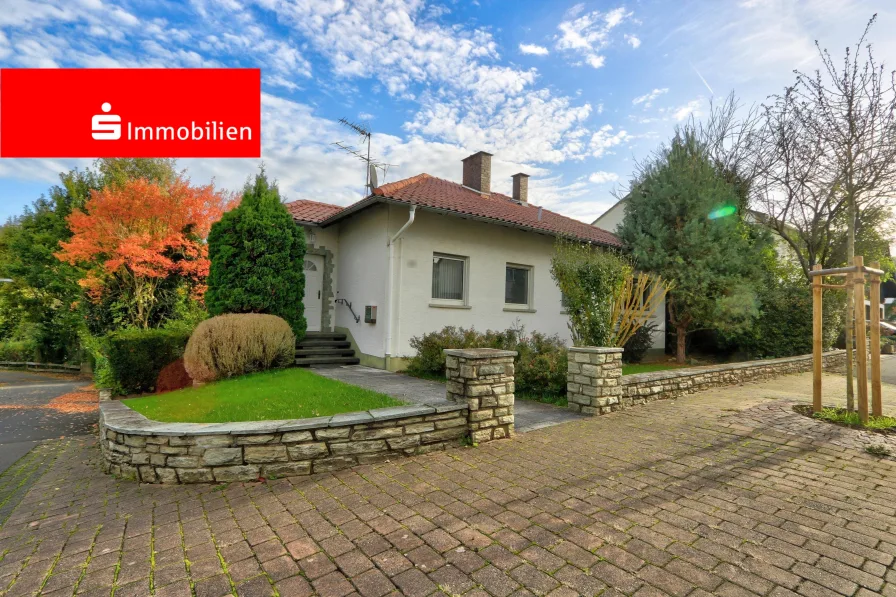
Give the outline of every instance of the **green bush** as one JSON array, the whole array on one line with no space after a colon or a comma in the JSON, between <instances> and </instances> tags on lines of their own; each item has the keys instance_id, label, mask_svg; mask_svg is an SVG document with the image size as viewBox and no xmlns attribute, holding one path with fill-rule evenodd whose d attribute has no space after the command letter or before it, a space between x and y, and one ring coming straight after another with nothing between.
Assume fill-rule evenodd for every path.
<instances>
[{"instance_id":1,"label":"green bush","mask_svg":"<svg viewBox=\"0 0 896 597\"><path fill-rule=\"evenodd\" d=\"M95 380L100 387L109 387L121 394L129 394L153 391L160 371L164 367L182 356L189 337L188 333L183 330L151 329L126 329L112 332L100 338L91 346L95 359Z\"/></svg>"},{"instance_id":2,"label":"green bush","mask_svg":"<svg viewBox=\"0 0 896 597\"><path fill-rule=\"evenodd\" d=\"M622 361L627 364L640 363L643 359L646 353L651 347L653 343L653 337L658 327L657 324L651 321L640 327L630 339L625 343L622 355Z\"/></svg>"},{"instance_id":3,"label":"green bush","mask_svg":"<svg viewBox=\"0 0 896 597\"><path fill-rule=\"evenodd\" d=\"M34 360L37 350L37 346L36 342L29 340L7 340L0 343L0 361L25 362L30 362Z\"/></svg>"},{"instance_id":4,"label":"green bush","mask_svg":"<svg viewBox=\"0 0 896 597\"><path fill-rule=\"evenodd\" d=\"M210 315L221 315L229 313L258 313L275 315L287 321L298 338L304 337L306 326L303 301L305 280L304 261L306 247L303 229L297 225L282 203L276 185L269 185L263 172L255 177L254 184L246 184L240 206L226 213L212 227L208 238L209 256L211 262L205 301Z\"/></svg>"},{"instance_id":5,"label":"green bush","mask_svg":"<svg viewBox=\"0 0 896 597\"><path fill-rule=\"evenodd\" d=\"M295 359L295 337L288 323L280 317L262 314L230 314L211 318L200 323L190 338L184 354L184 365L193 380L204 382L221 379L293 364Z\"/></svg>"},{"instance_id":6,"label":"green bush","mask_svg":"<svg viewBox=\"0 0 896 597\"><path fill-rule=\"evenodd\" d=\"M751 358L775 358L810 354L812 350L812 316L813 310L811 286L802 280L770 280L757 286L760 314L750 327L735 334L723 334L725 344L735 347ZM843 328L842 317L845 295L841 292L825 292L823 303L823 345L825 350L832 348Z\"/></svg>"},{"instance_id":7,"label":"green bush","mask_svg":"<svg viewBox=\"0 0 896 597\"><path fill-rule=\"evenodd\" d=\"M412 338L410 343L415 352L409 363L407 373L427 377L445 377L445 358L442 350L452 348L493 348L518 351L518 355L515 361L515 382L517 393L563 395L566 391L567 367L567 350L562 340L556 335L550 336L536 332L527 335L523 327L512 327L506 330L480 332L472 328L466 329L449 325L441 330Z\"/></svg>"},{"instance_id":8,"label":"green bush","mask_svg":"<svg viewBox=\"0 0 896 597\"><path fill-rule=\"evenodd\" d=\"M609 346L613 335L612 309L615 297L632 271L630 265L614 253L575 241L558 238L551 261L551 275L562 292L564 306L569 318L568 326L575 346Z\"/></svg>"}]
</instances>

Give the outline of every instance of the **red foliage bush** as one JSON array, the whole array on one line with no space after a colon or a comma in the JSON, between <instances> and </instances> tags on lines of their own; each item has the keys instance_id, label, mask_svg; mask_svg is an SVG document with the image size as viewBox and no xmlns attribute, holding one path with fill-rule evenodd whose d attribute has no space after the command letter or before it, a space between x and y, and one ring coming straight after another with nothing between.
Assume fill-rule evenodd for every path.
<instances>
[{"instance_id":1,"label":"red foliage bush","mask_svg":"<svg viewBox=\"0 0 896 597\"><path fill-rule=\"evenodd\" d=\"M193 380L185 368L183 358L180 358L161 369L155 385L156 393L168 392L186 387L192 386Z\"/></svg>"}]
</instances>

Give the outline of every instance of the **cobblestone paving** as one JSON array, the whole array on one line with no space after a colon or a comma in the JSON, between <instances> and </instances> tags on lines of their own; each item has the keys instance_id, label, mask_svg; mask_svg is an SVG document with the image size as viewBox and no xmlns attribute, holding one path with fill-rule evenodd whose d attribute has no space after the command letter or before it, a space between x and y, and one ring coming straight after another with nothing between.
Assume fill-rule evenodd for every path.
<instances>
[{"instance_id":1,"label":"cobblestone paving","mask_svg":"<svg viewBox=\"0 0 896 597\"><path fill-rule=\"evenodd\" d=\"M512 595L763 596L896 595L896 464L812 436L810 428L794 435L739 412L762 401L762 385L746 389L753 401L720 390L522 434L514 439L318 476L222 486L139 486L99 474L97 449L92 440L70 441L0 529L0 592L9 595L136 595L216 597L222 595L342 596L423 595L435 594L504 597Z\"/></svg>"},{"instance_id":2,"label":"cobblestone paving","mask_svg":"<svg viewBox=\"0 0 896 597\"><path fill-rule=\"evenodd\" d=\"M48 469L64 446L66 442L56 441L38 445L15 463L0 475L0 528L31 487Z\"/></svg>"}]
</instances>

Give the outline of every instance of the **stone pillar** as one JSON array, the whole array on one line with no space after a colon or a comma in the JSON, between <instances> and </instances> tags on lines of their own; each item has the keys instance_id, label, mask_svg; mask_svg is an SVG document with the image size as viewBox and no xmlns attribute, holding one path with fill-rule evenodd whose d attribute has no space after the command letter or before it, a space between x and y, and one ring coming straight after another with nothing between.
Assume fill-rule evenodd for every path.
<instances>
[{"instance_id":1,"label":"stone pillar","mask_svg":"<svg viewBox=\"0 0 896 597\"><path fill-rule=\"evenodd\" d=\"M473 442L480 443L510 437L514 429L514 359L518 352L493 349L448 349L443 351L446 356L447 383L446 394L449 401L468 405L468 431Z\"/></svg>"},{"instance_id":2,"label":"stone pillar","mask_svg":"<svg viewBox=\"0 0 896 597\"><path fill-rule=\"evenodd\" d=\"M621 366L622 348L581 347L571 347L568 353L567 399L569 409L591 416L602 414L621 409L620 400L622 394L621 379L622 373Z\"/></svg>"}]
</instances>

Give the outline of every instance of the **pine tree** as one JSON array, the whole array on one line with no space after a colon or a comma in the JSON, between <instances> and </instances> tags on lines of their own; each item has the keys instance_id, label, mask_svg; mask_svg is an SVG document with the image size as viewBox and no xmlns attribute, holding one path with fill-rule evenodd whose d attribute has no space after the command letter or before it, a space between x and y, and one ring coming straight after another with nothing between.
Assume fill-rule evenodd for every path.
<instances>
[{"instance_id":1,"label":"pine tree","mask_svg":"<svg viewBox=\"0 0 896 597\"><path fill-rule=\"evenodd\" d=\"M758 312L758 302L750 280L757 276L762 252L769 241L767 235L752 230L742 219L745 194L731 172L721 172L691 131L683 131L646 166L633 181L626 205L626 216L617 233L630 251L637 270L659 274L674 285L667 298L670 320L677 333L677 361L685 361L686 334L697 326L727 330L749 325Z\"/></svg>"},{"instance_id":2,"label":"pine tree","mask_svg":"<svg viewBox=\"0 0 896 597\"><path fill-rule=\"evenodd\" d=\"M304 337L306 326L303 303L305 279L303 266L306 247L304 233L295 223L281 202L277 184L270 184L263 170L244 189L240 206L226 213L212 228L208 240L211 263L205 300L209 312L213 315L228 313L265 313L280 316L289 323L298 339Z\"/></svg>"}]
</instances>

